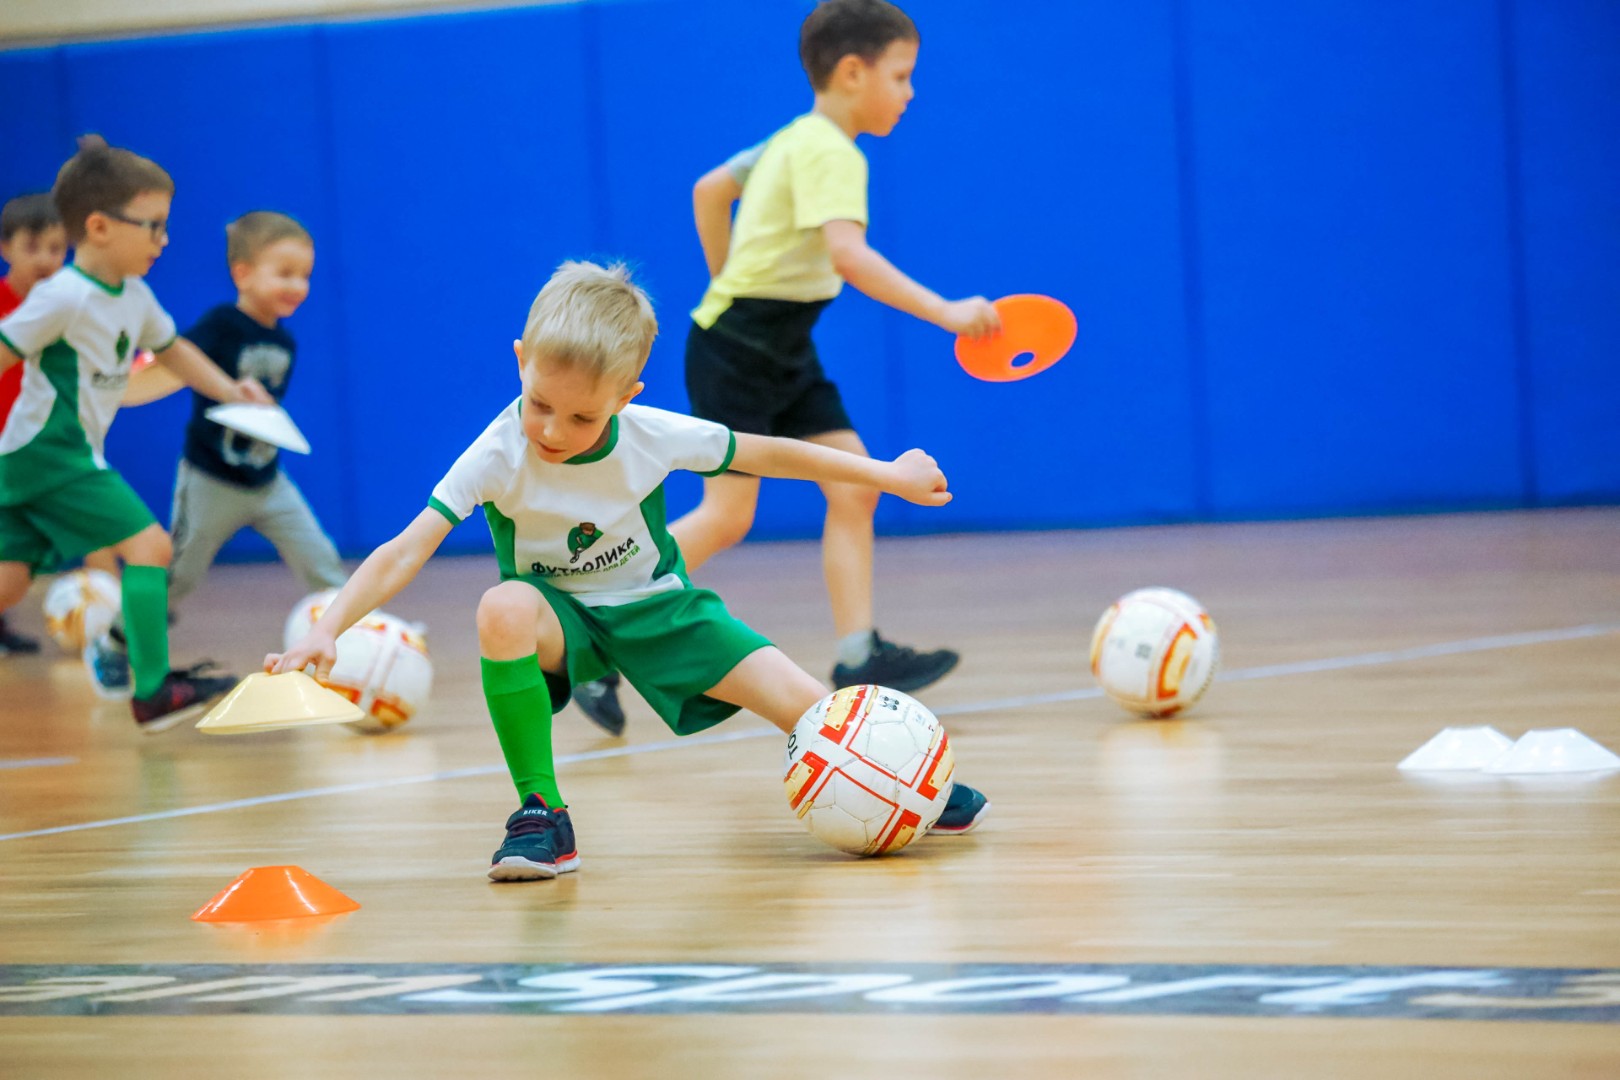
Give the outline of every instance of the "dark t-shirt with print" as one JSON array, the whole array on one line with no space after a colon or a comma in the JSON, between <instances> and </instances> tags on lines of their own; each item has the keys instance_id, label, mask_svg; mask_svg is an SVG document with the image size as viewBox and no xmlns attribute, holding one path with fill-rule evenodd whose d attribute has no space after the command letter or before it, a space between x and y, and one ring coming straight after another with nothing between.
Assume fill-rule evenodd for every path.
<instances>
[{"instance_id":1,"label":"dark t-shirt with print","mask_svg":"<svg viewBox=\"0 0 1620 1080\"><path fill-rule=\"evenodd\" d=\"M234 379L254 377L278 402L284 397L292 370L296 346L292 336L281 326L266 328L232 304L222 304L206 312L184 335ZM186 461L217 479L256 488L272 482L278 472L279 452L275 446L225 428L203 415L215 402L194 392L192 417L188 425L184 451Z\"/></svg>"}]
</instances>

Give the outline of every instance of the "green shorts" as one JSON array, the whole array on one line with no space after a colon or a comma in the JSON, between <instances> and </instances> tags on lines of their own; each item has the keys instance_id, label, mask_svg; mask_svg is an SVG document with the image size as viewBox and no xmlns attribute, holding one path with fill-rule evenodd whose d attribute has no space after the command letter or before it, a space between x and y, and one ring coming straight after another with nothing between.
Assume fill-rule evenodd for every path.
<instances>
[{"instance_id":1,"label":"green shorts","mask_svg":"<svg viewBox=\"0 0 1620 1080\"><path fill-rule=\"evenodd\" d=\"M731 615L720 598L710 590L687 588L656 594L629 604L610 606L585 606L576 597L537 579L525 576L518 578L538 589L558 618L565 635L566 675L545 674L554 710L559 710L570 700L572 684L594 681L617 669L676 735L685 736L716 725L738 711L738 707L707 696L705 692L717 684L748 655L773 643Z\"/></svg>"},{"instance_id":2,"label":"green shorts","mask_svg":"<svg viewBox=\"0 0 1620 1080\"><path fill-rule=\"evenodd\" d=\"M101 470L78 478L17 505L0 506L0 562L26 562L35 574L52 572L71 560L126 540L157 522L150 510L120 475L111 470Z\"/></svg>"}]
</instances>

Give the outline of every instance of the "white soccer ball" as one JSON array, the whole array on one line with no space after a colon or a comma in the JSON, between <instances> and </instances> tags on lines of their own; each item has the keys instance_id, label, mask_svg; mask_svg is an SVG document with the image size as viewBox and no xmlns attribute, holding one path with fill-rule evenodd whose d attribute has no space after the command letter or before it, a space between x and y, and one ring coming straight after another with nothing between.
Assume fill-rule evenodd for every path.
<instances>
[{"instance_id":1,"label":"white soccer ball","mask_svg":"<svg viewBox=\"0 0 1620 1080\"><path fill-rule=\"evenodd\" d=\"M872 684L844 688L818 702L800 718L788 739L784 781L790 807L816 837L839 850L862 856L895 853L926 832L944 810L951 788L954 757L944 726L926 707L906 694Z\"/></svg>"},{"instance_id":2,"label":"white soccer ball","mask_svg":"<svg viewBox=\"0 0 1620 1080\"><path fill-rule=\"evenodd\" d=\"M390 732L407 722L429 699L433 670L425 636L420 627L378 610L367 615L337 638L337 658L331 673L321 684L347 697L367 714L365 719L346 725L367 734ZM289 647L307 633L336 595L334 589L304 597L292 610L284 627L284 647Z\"/></svg>"},{"instance_id":3,"label":"white soccer ball","mask_svg":"<svg viewBox=\"0 0 1620 1080\"><path fill-rule=\"evenodd\" d=\"M1168 588L1144 588L1121 597L1103 615L1094 629L1090 653L1092 672L1107 695L1133 713L1150 717L1168 717L1191 707L1205 693L1218 667L1219 645L1215 624L1203 606L1187 594Z\"/></svg>"},{"instance_id":4,"label":"white soccer ball","mask_svg":"<svg viewBox=\"0 0 1620 1080\"><path fill-rule=\"evenodd\" d=\"M110 629L120 609L121 595L119 580L104 571L82 568L58 577L47 590L42 606L47 633L65 651L76 654L82 651L87 642L98 639Z\"/></svg>"}]
</instances>

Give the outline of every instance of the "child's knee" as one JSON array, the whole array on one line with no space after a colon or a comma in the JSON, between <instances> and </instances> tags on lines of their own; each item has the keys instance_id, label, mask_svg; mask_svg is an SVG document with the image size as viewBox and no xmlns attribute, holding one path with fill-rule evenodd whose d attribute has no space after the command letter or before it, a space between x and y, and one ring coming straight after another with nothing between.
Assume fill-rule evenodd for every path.
<instances>
[{"instance_id":1,"label":"child's knee","mask_svg":"<svg viewBox=\"0 0 1620 1080\"><path fill-rule=\"evenodd\" d=\"M878 489L859 485L829 485L826 492L829 516L857 519L869 519L875 516L881 493Z\"/></svg>"},{"instance_id":2,"label":"child's knee","mask_svg":"<svg viewBox=\"0 0 1620 1080\"><path fill-rule=\"evenodd\" d=\"M154 524L118 545L115 549L127 564L167 568L171 564L173 556L173 546L171 536L159 526Z\"/></svg>"},{"instance_id":3,"label":"child's knee","mask_svg":"<svg viewBox=\"0 0 1620 1080\"><path fill-rule=\"evenodd\" d=\"M31 576L28 566L23 563L0 563L0 612L8 610L22 600L26 595L30 586Z\"/></svg>"},{"instance_id":4,"label":"child's knee","mask_svg":"<svg viewBox=\"0 0 1620 1080\"><path fill-rule=\"evenodd\" d=\"M504 582L484 592L477 610L476 621L481 646L486 647L509 643L534 643L540 598L533 587L520 582Z\"/></svg>"},{"instance_id":5,"label":"child's knee","mask_svg":"<svg viewBox=\"0 0 1620 1080\"><path fill-rule=\"evenodd\" d=\"M731 511L723 516L717 517L714 524L714 534L718 547L729 548L742 542L750 532L754 521L754 514L752 510Z\"/></svg>"}]
</instances>

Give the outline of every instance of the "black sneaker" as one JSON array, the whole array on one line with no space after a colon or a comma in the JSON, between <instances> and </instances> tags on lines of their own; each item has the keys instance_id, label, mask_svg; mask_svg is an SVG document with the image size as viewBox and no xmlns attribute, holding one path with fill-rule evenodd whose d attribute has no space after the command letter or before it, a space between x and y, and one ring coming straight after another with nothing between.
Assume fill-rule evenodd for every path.
<instances>
[{"instance_id":1,"label":"black sneaker","mask_svg":"<svg viewBox=\"0 0 1620 1080\"><path fill-rule=\"evenodd\" d=\"M506 822L506 839L493 856L488 876L493 881L522 881L554 878L560 874L577 870L580 863L572 824L567 808L552 809L539 794L530 794Z\"/></svg>"},{"instance_id":2,"label":"black sneaker","mask_svg":"<svg viewBox=\"0 0 1620 1080\"><path fill-rule=\"evenodd\" d=\"M612 672L600 679L593 682L577 684L572 690L573 700L591 721L611 736L620 736L624 730L626 718L617 694L621 679L618 672Z\"/></svg>"},{"instance_id":3,"label":"black sneaker","mask_svg":"<svg viewBox=\"0 0 1620 1080\"><path fill-rule=\"evenodd\" d=\"M922 689L948 674L959 663L959 654L949 649L920 652L885 640L874 630L872 651L866 661L857 666L835 665L831 681L836 689L863 684L874 684L905 692Z\"/></svg>"},{"instance_id":4,"label":"black sneaker","mask_svg":"<svg viewBox=\"0 0 1620 1080\"><path fill-rule=\"evenodd\" d=\"M11 655L27 655L36 654L41 650L40 642L36 639L30 638L10 630L3 616L0 616L0 656Z\"/></svg>"},{"instance_id":5,"label":"black sneaker","mask_svg":"<svg viewBox=\"0 0 1620 1080\"><path fill-rule=\"evenodd\" d=\"M988 800L981 792L957 781L948 796L946 808L928 832L934 834L962 835L971 831L981 823L990 807Z\"/></svg>"},{"instance_id":6,"label":"black sneaker","mask_svg":"<svg viewBox=\"0 0 1620 1080\"><path fill-rule=\"evenodd\" d=\"M204 662L187 669L170 671L152 696L131 698L132 711L140 730L151 733L164 731L183 721L199 714L215 700L234 688L239 680L235 676L212 675L213 662Z\"/></svg>"}]
</instances>

